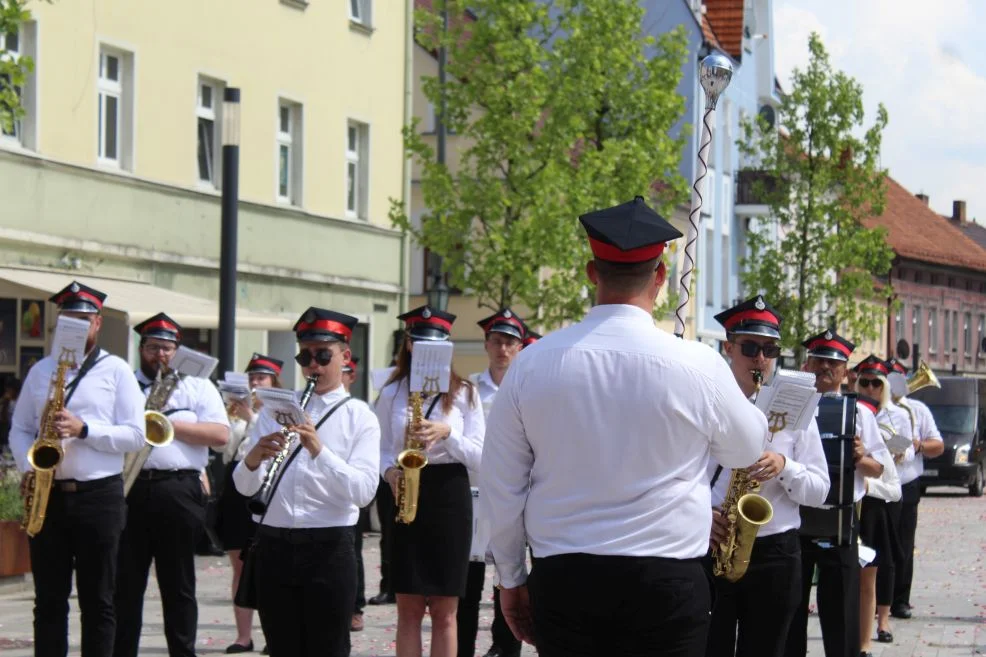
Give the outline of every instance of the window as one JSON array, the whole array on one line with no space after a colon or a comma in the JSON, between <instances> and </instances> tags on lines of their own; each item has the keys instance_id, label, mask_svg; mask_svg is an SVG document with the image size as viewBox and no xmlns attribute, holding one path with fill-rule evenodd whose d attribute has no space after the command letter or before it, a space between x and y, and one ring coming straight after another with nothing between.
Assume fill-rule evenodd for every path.
<instances>
[{"instance_id":1,"label":"window","mask_svg":"<svg viewBox=\"0 0 986 657\"><path fill-rule=\"evenodd\" d=\"M906 314L906 306L902 303L900 307L896 312L895 323L895 336L897 341L905 339L905 333L904 318Z\"/></svg>"},{"instance_id":2,"label":"window","mask_svg":"<svg viewBox=\"0 0 986 657\"><path fill-rule=\"evenodd\" d=\"M705 231L704 250L705 263L709 263L700 270L703 277L705 304L706 307L713 308L714 302L715 268L713 264L715 261L714 255L715 241L715 232L713 227L707 226ZM693 270L693 279L694 277L694 268Z\"/></svg>"},{"instance_id":3,"label":"window","mask_svg":"<svg viewBox=\"0 0 986 657\"><path fill-rule=\"evenodd\" d=\"M720 295L720 307L724 310L732 305L731 292L731 264L735 262L731 255L731 236L732 212L731 203L733 187L733 176L725 174L721 177L722 183L720 201L722 207L719 215L721 223L721 250L719 258L714 261L720 269L721 290Z\"/></svg>"},{"instance_id":4,"label":"window","mask_svg":"<svg viewBox=\"0 0 986 657\"><path fill-rule=\"evenodd\" d=\"M302 118L301 105L284 101L280 101L278 108L276 144L277 142L277 169L278 173L277 184L277 196L278 200L296 205L301 205L302 176L301 165L302 137Z\"/></svg>"},{"instance_id":5,"label":"window","mask_svg":"<svg viewBox=\"0 0 986 657\"><path fill-rule=\"evenodd\" d=\"M131 169L131 130L132 122L131 103L132 56L124 52L103 47L100 52L98 83L98 161L103 164L126 169Z\"/></svg>"},{"instance_id":6,"label":"window","mask_svg":"<svg viewBox=\"0 0 986 657\"><path fill-rule=\"evenodd\" d=\"M27 71L22 85L11 86L8 76L0 76L0 93L10 90L20 99L21 116L13 121L9 127L0 126L0 143L36 150L36 120L37 116L36 95L36 80L34 71ZM21 24L18 31L0 35L0 58L19 61L24 64L28 60L36 62L36 22L26 22Z\"/></svg>"},{"instance_id":7,"label":"window","mask_svg":"<svg viewBox=\"0 0 986 657\"><path fill-rule=\"evenodd\" d=\"M221 152L221 127L220 123L223 91L221 83L205 79L200 77L198 81L196 114L197 120L197 164L199 181L210 186L219 187L221 158L217 154Z\"/></svg>"},{"instance_id":8,"label":"window","mask_svg":"<svg viewBox=\"0 0 986 657\"><path fill-rule=\"evenodd\" d=\"M929 332L928 339L928 351L932 354L936 352L938 347L937 317L938 313L937 309L933 308L929 310L928 323Z\"/></svg>"},{"instance_id":9,"label":"window","mask_svg":"<svg viewBox=\"0 0 986 657\"><path fill-rule=\"evenodd\" d=\"M947 356L950 352L951 353L953 345L951 327L951 312L945 309L943 318L944 324L944 351Z\"/></svg>"},{"instance_id":10,"label":"window","mask_svg":"<svg viewBox=\"0 0 986 657\"><path fill-rule=\"evenodd\" d=\"M980 314L978 320L978 341L976 347L976 352L980 351L983 340L986 335L986 315Z\"/></svg>"},{"instance_id":11,"label":"window","mask_svg":"<svg viewBox=\"0 0 986 657\"><path fill-rule=\"evenodd\" d=\"M952 311L952 331L951 352L957 352L959 344L959 315L957 311Z\"/></svg>"},{"instance_id":12,"label":"window","mask_svg":"<svg viewBox=\"0 0 986 657\"><path fill-rule=\"evenodd\" d=\"M964 313L964 326L963 330L964 336L964 354L967 356L971 356L974 352L972 344L972 322L971 313Z\"/></svg>"},{"instance_id":13,"label":"window","mask_svg":"<svg viewBox=\"0 0 986 657\"><path fill-rule=\"evenodd\" d=\"M6 34L0 33L0 52L3 58L12 61L18 60L22 57L20 31L14 31ZM9 127L0 125L0 137L15 143L21 143L22 127L20 118L15 118ZM22 88L18 86L12 86L10 77L3 74L0 78L0 94L10 88L18 98L22 98Z\"/></svg>"},{"instance_id":14,"label":"window","mask_svg":"<svg viewBox=\"0 0 986 657\"><path fill-rule=\"evenodd\" d=\"M349 0L350 10L350 20L367 26L371 24L371 18L372 0Z\"/></svg>"},{"instance_id":15,"label":"window","mask_svg":"<svg viewBox=\"0 0 986 657\"><path fill-rule=\"evenodd\" d=\"M922 329L923 327L921 313L921 306L915 305L912 311L912 347L922 343Z\"/></svg>"},{"instance_id":16,"label":"window","mask_svg":"<svg viewBox=\"0 0 986 657\"><path fill-rule=\"evenodd\" d=\"M353 218L367 219L369 169L368 164L368 125L350 120L347 124L346 149L346 215Z\"/></svg>"}]
</instances>

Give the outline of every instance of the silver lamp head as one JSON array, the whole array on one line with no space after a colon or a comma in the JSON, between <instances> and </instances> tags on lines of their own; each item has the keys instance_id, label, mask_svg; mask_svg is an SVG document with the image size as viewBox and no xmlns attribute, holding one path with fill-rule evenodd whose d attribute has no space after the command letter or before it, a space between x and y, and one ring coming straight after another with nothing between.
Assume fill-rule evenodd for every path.
<instances>
[{"instance_id":1,"label":"silver lamp head","mask_svg":"<svg viewBox=\"0 0 986 657\"><path fill-rule=\"evenodd\" d=\"M718 53L713 53L704 58L700 65L700 83L706 95L706 109L715 109L720 96L730 83L733 72L732 64L727 57Z\"/></svg>"}]
</instances>

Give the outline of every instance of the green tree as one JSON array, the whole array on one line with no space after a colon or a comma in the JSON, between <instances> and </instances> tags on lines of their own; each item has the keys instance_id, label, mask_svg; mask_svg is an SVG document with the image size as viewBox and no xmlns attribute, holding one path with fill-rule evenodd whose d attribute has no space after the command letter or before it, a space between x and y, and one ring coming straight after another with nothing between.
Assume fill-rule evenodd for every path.
<instances>
[{"instance_id":1,"label":"green tree","mask_svg":"<svg viewBox=\"0 0 986 657\"><path fill-rule=\"evenodd\" d=\"M33 61L28 57L22 55L15 57L0 48L0 129L7 133L13 132L14 123L23 116L19 90L25 85L27 74L33 70ZM30 12L24 8L26 0L0 0L0 34L9 39L9 35L17 35L20 25L31 18Z\"/></svg>"},{"instance_id":2,"label":"green tree","mask_svg":"<svg viewBox=\"0 0 986 657\"><path fill-rule=\"evenodd\" d=\"M590 302L585 287L584 264L590 255L576 216L643 195L667 214L684 196L686 185L677 170L683 140L667 136L685 107L676 91L687 46L681 30L656 39L642 35L643 8L625 0L448 0L450 30L442 31L439 1L432 12L418 12L418 39L428 49L447 47L446 124L456 135L459 151L448 159L459 161L457 169L437 163L434 149L414 125L405 130L406 149L420 167L420 184L427 211L418 226L411 223L399 202L392 202L392 223L410 232L417 243L443 256L450 283L476 296L480 306L523 305L539 313L540 322L549 326L580 317ZM425 80L424 93L436 108L440 107L442 90L436 77Z\"/></svg>"},{"instance_id":3,"label":"green tree","mask_svg":"<svg viewBox=\"0 0 986 657\"><path fill-rule=\"evenodd\" d=\"M748 289L762 291L785 317L781 345L795 349L800 363L804 355L799 343L811 334L828 327L839 327L844 334L857 340L877 338L886 314L889 282L879 280L888 273L894 255L883 228L867 229L862 220L882 213L886 195L885 172L879 165L882 131L887 123L887 112L881 103L871 127L864 128L863 88L852 78L833 69L820 38L814 33L809 40L810 60L805 70L795 69L790 93L784 96L778 112L779 132L760 121L746 121L741 128L740 149L753 171L762 172L752 190L769 208L768 216L759 220L749 235L750 254L742 263L742 280Z\"/></svg>"}]
</instances>

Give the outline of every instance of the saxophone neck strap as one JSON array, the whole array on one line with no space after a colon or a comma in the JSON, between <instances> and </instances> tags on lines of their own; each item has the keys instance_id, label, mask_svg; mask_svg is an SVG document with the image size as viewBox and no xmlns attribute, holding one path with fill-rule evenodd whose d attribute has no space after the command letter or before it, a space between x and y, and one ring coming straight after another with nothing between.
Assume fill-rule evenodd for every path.
<instances>
[{"instance_id":1,"label":"saxophone neck strap","mask_svg":"<svg viewBox=\"0 0 986 657\"><path fill-rule=\"evenodd\" d=\"M88 354L82 364L76 377L70 383L66 385L64 403L66 407L84 376L99 362L109 356L109 354L101 354L101 348L95 347Z\"/></svg>"},{"instance_id":2,"label":"saxophone neck strap","mask_svg":"<svg viewBox=\"0 0 986 657\"><path fill-rule=\"evenodd\" d=\"M431 414L438 402L443 396L446 393L441 393L435 396L432 400L424 416L424 419L430 419Z\"/></svg>"},{"instance_id":3,"label":"saxophone neck strap","mask_svg":"<svg viewBox=\"0 0 986 657\"><path fill-rule=\"evenodd\" d=\"M710 489L714 488L717 482L723 471L723 467L721 465L717 465L717 467L713 476L710 483Z\"/></svg>"}]
</instances>

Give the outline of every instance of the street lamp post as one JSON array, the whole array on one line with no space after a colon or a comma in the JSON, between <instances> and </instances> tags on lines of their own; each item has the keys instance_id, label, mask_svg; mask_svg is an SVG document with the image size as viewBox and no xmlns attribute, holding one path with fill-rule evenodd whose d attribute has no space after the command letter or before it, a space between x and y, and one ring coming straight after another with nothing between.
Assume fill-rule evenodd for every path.
<instances>
[{"instance_id":1,"label":"street lamp post","mask_svg":"<svg viewBox=\"0 0 986 657\"><path fill-rule=\"evenodd\" d=\"M238 203L239 148L240 134L240 88L225 88L222 111L222 177L221 232L219 313L219 351L220 371L235 371L235 325Z\"/></svg>"}]
</instances>

